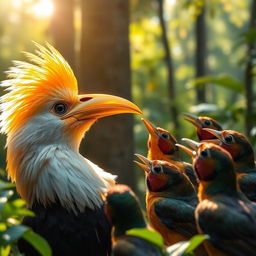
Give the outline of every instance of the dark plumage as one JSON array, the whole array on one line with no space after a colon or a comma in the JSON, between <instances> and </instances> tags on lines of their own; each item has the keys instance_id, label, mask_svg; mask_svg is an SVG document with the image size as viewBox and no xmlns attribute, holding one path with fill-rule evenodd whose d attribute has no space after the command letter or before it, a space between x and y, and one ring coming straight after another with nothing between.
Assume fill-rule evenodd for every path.
<instances>
[{"instance_id":1,"label":"dark plumage","mask_svg":"<svg viewBox=\"0 0 256 256\"><path fill-rule=\"evenodd\" d=\"M238 190L237 186L235 173L232 159L229 153L216 145L208 143L203 143L198 145L197 154L194 161L194 166L200 180L199 191L199 198L200 202L196 209L196 220L200 232L210 236L210 242L205 244L209 255L236 255L234 256L256 255L256 205L250 201Z\"/></svg>"},{"instance_id":2,"label":"dark plumage","mask_svg":"<svg viewBox=\"0 0 256 256\"><path fill-rule=\"evenodd\" d=\"M103 256L110 255L111 247L111 226L104 213L103 208L100 208L96 210L88 209L90 208L85 209L83 213L77 213L77 214L62 207L57 203L55 203L46 208L43 206L38 204L33 206L32 209L35 213L37 217L25 217L23 224L32 227L33 230L48 240L53 252L53 256L68 256L72 255L81 256ZM28 244L22 240L19 244L20 251L25 252L30 251L29 256L40 255ZM82 244L81 241L85 241Z\"/></svg>"},{"instance_id":3,"label":"dark plumage","mask_svg":"<svg viewBox=\"0 0 256 256\"><path fill-rule=\"evenodd\" d=\"M137 197L128 186L124 185L117 185L108 190L106 201L106 213L108 217L111 221L113 225L113 244L112 255L115 256L163 256L163 243L161 235L152 230L147 229L146 223ZM150 241L144 237L136 234L146 233L152 235L157 239Z\"/></svg>"},{"instance_id":4,"label":"dark plumage","mask_svg":"<svg viewBox=\"0 0 256 256\"><path fill-rule=\"evenodd\" d=\"M154 160L152 161L140 155L136 154L136 156L145 164L138 163L145 171L147 188L146 203L147 213L151 224L156 230L160 232L167 244L170 245L180 241L187 240L197 233L194 216L194 211L198 201L196 193L194 188L187 176L180 171L177 166L165 161Z\"/></svg>"},{"instance_id":5,"label":"dark plumage","mask_svg":"<svg viewBox=\"0 0 256 256\"><path fill-rule=\"evenodd\" d=\"M214 134L220 141L220 146L226 150L230 153L233 159L235 167L236 175L241 191L252 201L256 202L256 168L255 163L254 152L252 146L247 138L241 133L236 131L230 130L219 131L213 130L207 130Z\"/></svg>"}]
</instances>

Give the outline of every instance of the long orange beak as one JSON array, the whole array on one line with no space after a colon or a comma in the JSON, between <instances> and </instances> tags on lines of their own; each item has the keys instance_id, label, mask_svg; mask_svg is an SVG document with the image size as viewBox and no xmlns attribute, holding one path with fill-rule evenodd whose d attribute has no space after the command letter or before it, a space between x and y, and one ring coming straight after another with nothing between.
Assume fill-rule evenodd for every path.
<instances>
[{"instance_id":1,"label":"long orange beak","mask_svg":"<svg viewBox=\"0 0 256 256\"><path fill-rule=\"evenodd\" d=\"M79 101L67 114L62 117L62 119L67 119L65 118L73 117L77 119L77 120L96 119L117 114L127 113L142 114L142 112L136 105L129 101L123 98L116 96L104 94L86 94L78 96Z\"/></svg>"},{"instance_id":2,"label":"long orange beak","mask_svg":"<svg viewBox=\"0 0 256 256\"><path fill-rule=\"evenodd\" d=\"M195 151L197 151L201 143L199 143L193 140L185 138L182 138L182 142L183 141L190 147Z\"/></svg>"},{"instance_id":3,"label":"long orange beak","mask_svg":"<svg viewBox=\"0 0 256 256\"><path fill-rule=\"evenodd\" d=\"M145 172L149 173L152 166L152 161L143 156L139 154L135 154L135 156L139 158L143 163L142 163L135 161L134 162L142 168Z\"/></svg>"},{"instance_id":4,"label":"long orange beak","mask_svg":"<svg viewBox=\"0 0 256 256\"><path fill-rule=\"evenodd\" d=\"M203 128L203 130L205 130L217 137L220 141L223 141L224 139L222 133L222 131L220 131L208 128Z\"/></svg>"},{"instance_id":5,"label":"long orange beak","mask_svg":"<svg viewBox=\"0 0 256 256\"><path fill-rule=\"evenodd\" d=\"M191 123L197 127L200 128L202 128L202 125L200 120L197 116L187 113L183 113L184 117L185 115L185 120L189 121Z\"/></svg>"},{"instance_id":6,"label":"long orange beak","mask_svg":"<svg viewBox=\"0 0 256 256\"><path fill-rule=\"evenodd\" d=\"M154 124L147 120L143 118L140 119L144 122L144 123L150 135L155 137L158 136L159 136L157 128Z\"/></svg>"},{"instance_id":7,"label":"long orange beak","mask_svg":"<svg viewBox=\"0 0 256 256\"><path fill-rule=\"evenodd\" d=\"M178 143L177 143L174 145L180 148L189 155L193 158L195 157L196 153L195 151L190 149L183 145Z\"/></svg>"}]
</instances>

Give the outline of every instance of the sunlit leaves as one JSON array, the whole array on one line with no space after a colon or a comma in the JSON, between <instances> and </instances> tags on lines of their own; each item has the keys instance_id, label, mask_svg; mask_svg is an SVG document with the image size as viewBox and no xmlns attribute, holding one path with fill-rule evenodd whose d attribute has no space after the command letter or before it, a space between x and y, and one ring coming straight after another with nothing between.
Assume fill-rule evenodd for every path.
<instances>
[{"instance_id":1,"label":"sunlit leaves","mask_svg":"<svg viewBox=\"0 0 256 256\"><path fill-rule=\"evenodd\" d=\"M33 232L30 228L25 226L21 224L21 220L26 216L34 216L34 213L27 209L24 201L20 199L16 199L14 195L14 191L12 189L14 185L0 180L0 256L16 256L20 255L17 248L17 239L23 238L29 242L41 255L46 256L51 256L51 250L47 242L41 237ZM12 252L10 255L10 250Z\"/></svg>"}]
</instances>

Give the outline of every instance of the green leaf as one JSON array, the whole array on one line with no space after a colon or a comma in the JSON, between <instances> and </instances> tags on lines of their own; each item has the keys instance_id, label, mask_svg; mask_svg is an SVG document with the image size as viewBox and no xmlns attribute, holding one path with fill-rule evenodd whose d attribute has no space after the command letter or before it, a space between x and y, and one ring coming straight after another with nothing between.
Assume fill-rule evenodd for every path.
<instances>
[{"instance_id":1,"label":"green leaf","mask_svg":"<svg viewBox=\"0 0 256 256\"><path fill-rule=\"evenodd\" d=\"M207 235L196 235L190 239L189 244L184 253L191 253L204 241L209 238Z\"/></svg>"},{"instance_id":2,"label":"green leaf","mask_svg":"<svg viewBox=\"0 0 256 256\"><path fill-rule=\"evenodd\" d=\"M15 184L13 183L5 182L1 180L0 181L0 190L11 188L14 188L15 186Z\"/></svg>"},{"instance_id":3,"label":"green leaf","mask_svg":"<svg viewBox=\"0 0 256 256\"><path fill-rule=\"evenodd\" d=\"M200 77L191 81L190 80L190 85L195 86L200 86L204 84L210 83L215 84L217 85L233 91L237 93L242 93L243 91L243 83L233 77L223 74L223 75L216 76L218 77L208 76Z\"/></svg>"},{"instance_id":4,"label":"green leaf","mask_svg":"<svg viewBox=\"0 0 256 256\"><path fill-rule=\"evenodd\" d=\"M127 236L128 235L140 237L160 247L161 249L164 246L164 242L161 235L157 232L153 230L150 230L146 228L136 228L126 231Z\"/></svg>"},{"instance_id":5,"label":"green leaf","mask_svg":"<svg viewBox=\"0 0 256 256\"><path fill-rule=\"evenodd\" d=\"M193 252L201 243L207 239L208 239L208 236L206 235L196 235L193 237L188 241L182 241L171 246L169 246L166 250L169 255L181 256L194 254L193 253Z\"/></svg>"},{"instance_id":6,"label":"green leaf","mask_svg":"<svg viewBox=\"0 0 256 256\"><path fill-rule=\"evenodd\" d=\"M217 105L205 103L200 103L202 104L195 105L190 107L190 112L198 114L204 113L208 113L217 112L219 111L219 109Z\"/></svg>"},{"instance_id":7,"label":"green leaf","mask_svg":"<svg viewBox=\"0 0 256 256\"><path fill-rule=\"evenodd\" d=\"M2 212L2 209L3 211L5 205L8 203L8 199L12 196L13 196L14 192L11 190L2 190L4 191L0 191L0 212Z\"/></svg>"},{"instance_id":8,"label":"green leaf","mask_svg":"<svg viewBox=\"0 0 256 256\"><path fill-rule=\"evenodd\" d=\"M4 245L8 245L11 244L22 236L29 228L25 226L21 225L15 225L10 227L5 231L0 233L0 243Z\"/></svg>"},{"instance_id":9,"label":"green leaf","mask_svg":"<svg viewBox=\"0 0 256 256\"><path fill-rule=\"evenodd\" d=\"M7 245L9 246L0 246L0 255L3 256L9 256L10 254L11 246Z\"/></svg>"},{"instance_id":10,"label":"green leaf","mask_svg":"<svg viewBox=\"0 0 256 256\"><path fill-rule=\"evenodd\" d=\"M50 247L46 240L31 230L29 230L25 233L24 233L22 237L30 243L41 255L46 256L51 256L52 254L51 248Z\"/></svg>"}]
</instances>

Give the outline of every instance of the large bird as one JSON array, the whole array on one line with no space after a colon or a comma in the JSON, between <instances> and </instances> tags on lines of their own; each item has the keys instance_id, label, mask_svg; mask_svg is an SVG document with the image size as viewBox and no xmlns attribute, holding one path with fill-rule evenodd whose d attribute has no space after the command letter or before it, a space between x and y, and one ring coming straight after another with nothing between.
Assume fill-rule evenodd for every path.
<instances>
[{"instance_id":1,"label":"large bird","mask_svg":"<svg viewBox=\"0 0 256 256\"><path fill-rule=\"evenodd\" d=\"M198 179L195 173L191 164L181 160L179 149L176 145L177 141L175 137L171 133L164 129L160 127L156 127L154 124L147 120L142 118L142 119L147 129L149 134L148 141L147 146L148 144L148 151L147 158L151 160L163 160L171 163L172 164L177 165L179 170L180 170L187 175L194 186L197 190L198 184Z\"/></svg>"},{"instance_id":2,"label":"large bird","mask_svg":"<svg viewBox=\"0 0 256 256\"><path fill-rule=\"evenodd\" d=\"M222 130L222 128L220 124L214 119L210 117L204 116L200 116L198 117L194 115L187 113L183 113L184 117L185 115L185 120L186 120L193 124L196 128L196 130L198 138L200 141L205 140L216 139L216 137L212 134L202 128L209 128L217 130Z\"/></svg>"},{"instance_id":3,"label":"large bird","mask_svg":"<svg viewBox=\"0 0 256 256\"><path fill-rule=\"evenodd\" d=\"M148 228L138 199L132 190L127 185L116 185L108 189L106 197L106 203L105 208L106 214L113 225L112 238L113 236L113 245L112 256L142 256L146 255L151 256L163 256L164 254L163 247L164 243L160 233Z\"/></svg>"},{"instance_id":4,"label":"large bird","mask_svg":"<svg viewBox=\"0 0 256 256\"><path fill-rule=\"evenodd\" d=\"M200 180L199 189L199 198L200 202L197 207L195 213L197 223L199 232L210 236L209 243L205 244L208 252L210 256L214 256L219 255L223 256L232 255L237 256L256 255L256 204L248 200L239 190L236 181L236 177L234 169L234 164L231 156L228 152L217 145L210 143L196 143L195 141L193 148L196 152L193 164ZM194 142L190 141L190 145Z\"/></svg>"},{"instance_id":5,"label":"large bird","mask_svg":"<svg viewBox=\"0 0 256 256\"><path fill-rule=\"evenodd\" d=\"M242 192L252 201L256 202L256 168L253 148L246 136L241 133L236 131L230 130L219 131L211 129L205 129L211 133L215 136L220 140L220 146L226 150L230 153L233 159L235 165L235 169L238 183Z\"/></svg>"},{"instance_id":6,"label":"large bird","mask_svg":"<svg viewBox=\"0 0 256 256\"><path fill-rule=\"evenodd\" d=\"M115 184L115 176L103 170L79 154L79 145L85 133L96 120L102 117L122 113L141 113L138 107L129 101L116 96L100 94L88 94L78 95L77 81L70 67L58 51L51 46L44 47L37 44L37 54L26 53L30 62L16 61L8 73L9 79L3 81L1 85L6 88L7 93L1 98L1 132L7 135L7 166L8 176L16 183L17 191L35 213L36 217L26 217L23 222L41 235L48 241L53 250L53 255L93 255L109 255L110 249L110 226L103 211L103 196L107 188ZM21 251L30 256L35 255L26 244L21 242L20 247Z\"/></svg>"},{"instance_id":7,"label":"large bird","mask_svg":"<svg viewBox=\"0 0 256 256\"><path fill-rule=\"evenodd\" d=\"M154 160L152 161L138 154L135 155L142 161L142 163L134 161L145 171L147 188L146 201L147 214L153 228L157 230L163 237L167 245L171 245L177 242L190 239L193 235L197 234L194 216L194 211L198 201L194 187L186 175L179 170L177 166L165 161Z\"/></svg>"}]
</instances>

